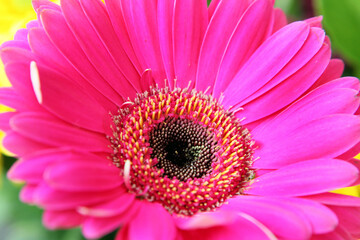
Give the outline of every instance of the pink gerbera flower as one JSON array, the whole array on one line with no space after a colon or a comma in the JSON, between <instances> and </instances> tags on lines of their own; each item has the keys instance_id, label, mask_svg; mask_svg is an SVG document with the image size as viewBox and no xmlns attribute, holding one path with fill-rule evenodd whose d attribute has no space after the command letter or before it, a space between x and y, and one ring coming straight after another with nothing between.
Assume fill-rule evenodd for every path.
<instances>
[{"instance_id":1,"label":"pink gerbera flower","mask_svg":"<svg viewBox=\"0 0 360 240\"><path fill-rule=\"evenodd\" d=\"M353 159L359 148L360 117L355 114L359 107L359 80L352 77L341 78L343 62L331 58L330 43L321 27L321 17L287 24L283 12L273 8L272 0L216 0L208 8L205 0L107 0L105 5L99 0L62 0L60 6L44 0L33 0L39 20L28 23L27 29L20 29L13 40L1 46L1 57L12 87L0 89L1 102L16 110L2 114L0 118L1 128L7 133L3 144L20 158L8 174L10 178L27 182L20 195L24 202L37 205L45 209L43 221L48 228L68 228L80 226L86 238L97 238L119 228L117 239L352 239L360 237L360 198L334 194L329 191L358 183L358 162Z\"/></svg>"}]
</instances>

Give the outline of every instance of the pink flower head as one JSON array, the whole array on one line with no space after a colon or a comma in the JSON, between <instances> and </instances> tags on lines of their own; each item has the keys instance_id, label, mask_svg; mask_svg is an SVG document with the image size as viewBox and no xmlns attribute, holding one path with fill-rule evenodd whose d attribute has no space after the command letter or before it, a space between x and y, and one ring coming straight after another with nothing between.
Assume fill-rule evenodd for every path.
<instances>
[{"instance_id":1,"label":"pink flower head","mask_svg":"<svg viewBox=\"0 0 360 240\"><path fill-rule=\"evenodd\" d=\"M353 239L360 238L360 198L335 194L328 191L359 183L359 162L352 158L358 153L360 137L359 98L360 81L352 77L340 78L344 63L331 57L330 43L321 27L321 17L287 24L283 11L273 8L272 0L213 0L208 8L205 0L109 0L104 3L100 0L62 0L61 7L46 0L32 0L39 19L16 33L15 40L1 45L1 57L12 87L0 89L1 103L16 110L0 115L1 129L6 132L4 146L20 158L7 175L12 179L23 180L26 184L21 193L21 200L44 208L43 223L50 229L81 227L85 238L98 238L118 228L117 239Z\"/></svg>"}]
</instances>

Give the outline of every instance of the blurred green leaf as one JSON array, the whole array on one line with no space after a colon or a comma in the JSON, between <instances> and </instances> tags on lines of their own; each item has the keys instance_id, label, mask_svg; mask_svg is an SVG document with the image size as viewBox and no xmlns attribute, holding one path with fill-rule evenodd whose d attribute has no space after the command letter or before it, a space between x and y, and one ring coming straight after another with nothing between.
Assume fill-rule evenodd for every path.
<instances>
[{"instance_id":1,"label":"blurred green leaf","mask_svg":"<svg viewBox=\"0 0 360 240\"><path fill-rule=\"evenodd\" d=\"M281 8L290 19L291 20L298 19L302 18L302 14L301 1L295 0L276 0L275 3L275 7L277 8Z\"/></svg>"},{"instance_id":2,"label":"blurred green leaf","mask_svg":"<svg viewBox=\"0 0 360 240\"><path fill-rule=\"evenodd\" d=\"M21 186L20 184L15 184L9 181L3 174L2 185L0 189L0 239L13 240L49 240L47 239L56 240L69 240L67 239L77 240L84 239L81 234L80 229L62 230L52 231L48 230L42 225L41 220L42 211L38 208L34 206L30 206L20 202L18 197Z\"/></svg>"},{"instance_id":3,"label":"blurred green leaf","mask_svg":"<svg viewBox=\"0 0 360 240\"><path fill-rule=\"evenodd\" d=\"M332 41L334 48L340 52L344 58L352 64L356 68L358 73L360 74L360 4L359 0L316 0L315 3L316 10L318 14L323 15L324 19L323 20L324 26L326 30Z\"/></svg>"}]
</instances>

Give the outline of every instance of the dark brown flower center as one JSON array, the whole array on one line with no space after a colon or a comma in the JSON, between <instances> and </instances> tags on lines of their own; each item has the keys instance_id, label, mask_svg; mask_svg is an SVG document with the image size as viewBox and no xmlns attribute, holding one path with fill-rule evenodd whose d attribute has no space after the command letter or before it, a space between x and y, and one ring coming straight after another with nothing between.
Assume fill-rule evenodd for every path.
<instances>
[{"instance_id":1,"label":"dark brown flower center","mask_svg":"<svg viewBox=\"0 0 360 240\"><path fill-rule=\"evenodd\" d=\"M247 188L254 172L251 168L252 163L253 143L248 132L234 115L226 110L213 97L194 91L177 88L173 90L155 88L149 93L141 94L131 103L120 109L118 114L113 116L113 137L109 137L113 151L112 159L115 165L119 168L129 192L136 194L138 198L162 204L169 212L184 215L191 215L201 211L209 211L219 206L233 195L240 194Z\"/></svg>"}]
</instances>

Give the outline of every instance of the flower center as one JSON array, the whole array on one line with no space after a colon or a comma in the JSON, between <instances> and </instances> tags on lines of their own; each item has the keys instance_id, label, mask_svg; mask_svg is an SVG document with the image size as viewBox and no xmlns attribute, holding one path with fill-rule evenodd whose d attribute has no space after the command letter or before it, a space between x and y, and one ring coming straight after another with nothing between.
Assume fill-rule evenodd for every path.
<instances>
[{"instance_id":1,"label":"flower center","mask_svg":"<svg viewBox=\"0 0 360 240\"><path fill-rule=\"evenodd\" d=\"M109 138L113 151L112 159L115 165L119 168L129 192L136 194L139 198L162 204L169 212L181 215L192 215L198 212L209 211L219 206L233 195L240 194L246 189L254 175L255 171L251 170L253 149L253 143L248 131L232 113L224 109L218 101L207 95L191 90L177 88L171 91L166 88L152 88L150 92L141 93L133 102L128 102L120 108L118 114L113 116L113 136Z\"/></svg>"},{"instance_id":2,"label":"flower center","mask_svg":"<svg viewBox=\"0 0 360 240\"><path fill-rule=\"evenodd\" d=\"M209 132L207 128L188 119L184 119L179 117L167 117L160 123L156 125L150 133L150 137L149 140L152 151L151 157L156 158L159 162L154 166L159 169L163 169L164 171L163 175L169 178L175 177L181 181L185 181L190 178L200 178L211 172L211 165L215 157L215 136Z\"/></svg>"}]
</instances>

